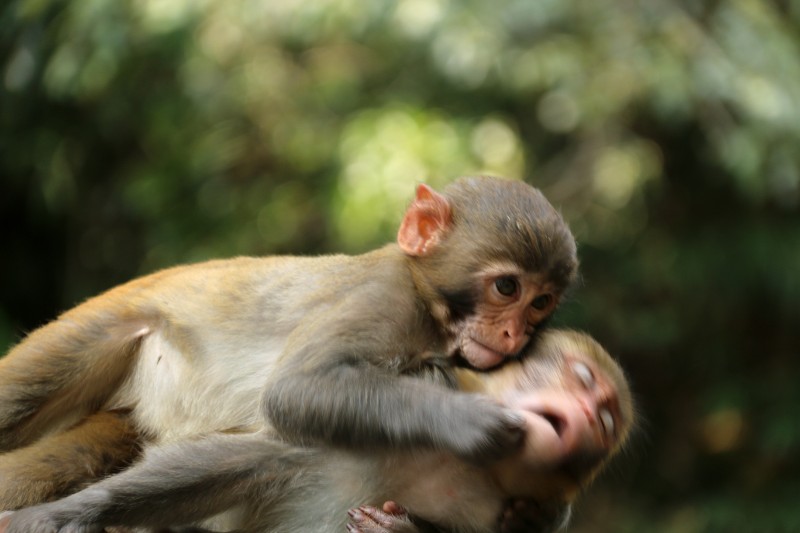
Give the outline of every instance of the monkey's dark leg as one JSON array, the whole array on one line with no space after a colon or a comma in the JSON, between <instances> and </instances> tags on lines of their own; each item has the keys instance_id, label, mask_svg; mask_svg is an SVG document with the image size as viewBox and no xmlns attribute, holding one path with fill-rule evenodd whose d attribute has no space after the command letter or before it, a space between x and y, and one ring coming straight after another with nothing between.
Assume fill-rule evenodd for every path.
<instances>
[{"instance_id":1,"label":"monkey's dark leg","mask_svg":"<svg viewBox=\"0 0 800 533\"><path fill-rule=\"evenodd\" d=\"M126 321L124 314L112 310L104 320L92 322L78 314L69 318L65 315L32 333L0 360L0 452L9 451L31 444L45 432L47 428L69 414L86 415L96 411L117 388L127 374L141 340L147 331L141 321Z\"/></svg>"}]
</instances>

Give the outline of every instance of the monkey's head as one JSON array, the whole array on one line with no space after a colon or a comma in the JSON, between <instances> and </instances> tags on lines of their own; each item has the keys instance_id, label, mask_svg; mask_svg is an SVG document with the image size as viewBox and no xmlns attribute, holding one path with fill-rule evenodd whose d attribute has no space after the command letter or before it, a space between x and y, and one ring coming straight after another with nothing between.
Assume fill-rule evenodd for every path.
<instances>
[{"instance_id":1,"label":"monkey's head","mask_svg":"<svg viewBox=\"0 0 800 533\"><path fill-rule=\"evenodd\" d=\"M452 337L451 352L460 354L473 368L488 369L521 352L530 341L539 325L552 314L564 292L576 277L578 264L575 241L563 218L538 190L522 182L486 177L460 179L439 193L424 185L419 186L415 199L409 207L398 232L398 243L409 258L418 288L434 314L443 324Z\"/></svg>"},{"instance_id":2,"label":"monkey's head","mask_svg":"<svg viewBox=\"0 0 800 533\"><path fill-rule=\"evenodd\" d=\"M496 371L477 375L485 391L508 406L521 412L526 420L526 435L524 445L518 454L495 464L491 468L498 485L511 497L525 497L544 500L572 501L580 489L588 485L602 467L626 442L635 418L630 389L621 368L599 344L586 334L562 330L547 330L538 338L532 352Z\"/></svg>"}]
</instances>

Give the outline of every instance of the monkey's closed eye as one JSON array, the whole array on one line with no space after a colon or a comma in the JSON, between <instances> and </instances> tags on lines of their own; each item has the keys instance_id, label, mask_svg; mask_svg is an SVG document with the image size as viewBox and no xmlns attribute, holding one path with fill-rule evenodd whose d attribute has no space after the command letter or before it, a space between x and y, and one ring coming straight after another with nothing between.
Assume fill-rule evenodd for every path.
<instances>
[{"instance_id":1,"label":"monkey's closed eye","mask_svg":"<svg viewBox=\"0 0 800 533\"><path fill-rule=\"evenodd\" d=\"M542 294L533 299L531 306L538 310L543 310L547 308L550 304L552 300L552 296L549 294Z\"/></svg>"},{"instance_id":2,"label":"monkey's closed eye","mask_svg":"<svg viewBox=\"0 0 800 533\"><path fill-rule=\"evenodd\" d=\"M575 363L573 366L573 371L580 381L583 386L587 389L591 389L595 386L595 381L594 376L590 368L586 365L582 363Z\"/></svg>"},{"instance_id":3,"label":"monkey's closed eye","mask_svg":"<svg viewBox=\"0 0 800 533\"><path fill-rule=\"evenodd\" d=\"M495 286L497 290L501 295L506 296L511 296L517 292L518 284L514 278L506 276L499 278L495 281Z\"/></svg>"},{"instance_id":4,"label":"monkey's closed eye","mask_svg":"<svg viewBox=\"0 0 800 533\"><path fill-rule=\"evenodd\" d=\"M605 408L599 408L598 415L606 437L614 437L615 431L615 423L614 418L609 409Z\"/></svg>"}]
</instances>

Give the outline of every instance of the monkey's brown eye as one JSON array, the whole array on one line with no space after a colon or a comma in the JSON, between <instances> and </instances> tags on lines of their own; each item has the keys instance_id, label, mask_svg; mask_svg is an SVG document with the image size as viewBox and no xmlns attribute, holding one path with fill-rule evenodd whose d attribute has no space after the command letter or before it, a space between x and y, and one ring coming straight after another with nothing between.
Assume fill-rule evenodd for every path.
<instances>
[{"instance_id":1,"label":"monkey's brown eye","mask_svg":"<svg viewBox=\"0 0 800 533\"><path fill-rule=\"evenodd\" d=\"M511 296L516 293L518 285L516 279L509 277L500 277L495 282L495 286L497 290L501 295L506 296Z\"/></svg>"},{"instance_id":2,"label":"monkey's brown eye","mask_svg":"<svg viewBox=\"0 0 800 533\"><path fill-rule=\"evenodd\" d=\"M615 423L614 418L610 411L606 408L601 408L598 412L599 419L603 427L604 432L607 437L613 437L615 433Z\"/></svg>"},{"instance_id":3,"label":"monkey's brown eye","mask_svg":"<svg viewBox=\"0 0 800 533\"><path fill-rule=\"evenodd\" d=\"M552 300L552 296L549 294L542 294L533 299L531 306L538 310L543 310L547 308L550 304Z\"/></svg>"},{"instance_id":4,"label":"monkey's brown eye","mask_svg":"<svg viewBox=\"0 0 800 533\"><path fill-rule=\"evenodd\" d=\"M592 372L587 365L581 363L577 363L573 365L573 370L575 374L578 378L583 386L587 389L591 389L594 387L595 383L594 377Z\"/></svg>"}]
</instances>

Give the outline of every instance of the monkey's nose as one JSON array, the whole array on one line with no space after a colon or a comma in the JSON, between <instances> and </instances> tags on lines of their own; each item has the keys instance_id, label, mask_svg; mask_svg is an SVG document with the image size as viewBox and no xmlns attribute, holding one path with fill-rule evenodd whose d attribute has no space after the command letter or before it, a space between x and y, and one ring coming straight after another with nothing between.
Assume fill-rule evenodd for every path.
<instances>
[{"instance_id":1,"label":"monkey's nose","mask_svg":"<svg viewBox=\"0 0 800 533\"><path fill-rule=\"evenodd\" d=\"M503 344L502 350L508 354L517 354L524 348L528 341L529 337L524 329L518 330L510 328L506 328L504 332L502 340Z\"/></svg>"}]
</instances>

